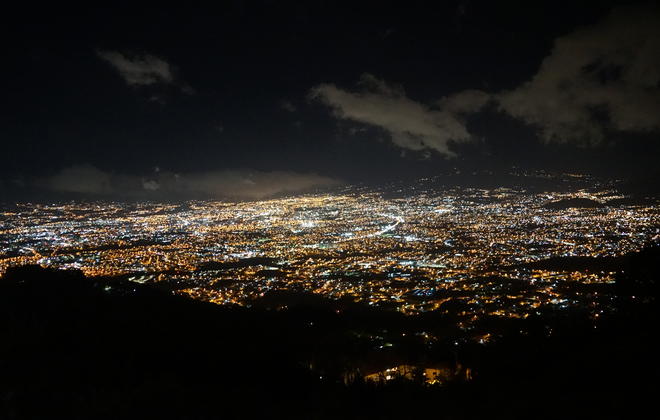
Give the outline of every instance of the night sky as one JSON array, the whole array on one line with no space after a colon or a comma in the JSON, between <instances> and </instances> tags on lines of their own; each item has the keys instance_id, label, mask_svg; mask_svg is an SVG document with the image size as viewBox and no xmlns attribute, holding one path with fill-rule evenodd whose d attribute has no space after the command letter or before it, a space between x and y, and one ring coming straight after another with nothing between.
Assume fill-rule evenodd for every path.
<instances>
[{"instance_id":1,"label":"night sky","mask_svg":"<svg viewBox=\"0 0 660 420\"><path fill-rule=\"evenodd\" d=\"M0 172L1 185L86 193L189 191L221 195L252 188L254 196L318 186L427 176L449 170L506 170L511 167L586 172L617 176L647 176L655 172L660 149L660 9L649 3L613 2L488 2L466 1L339 4L333 1L279 2L231 2L207 9L189 7L68 9L32 7L4 15L3 104L0 126L4 157Z\"/></svg>"}]
</instances>

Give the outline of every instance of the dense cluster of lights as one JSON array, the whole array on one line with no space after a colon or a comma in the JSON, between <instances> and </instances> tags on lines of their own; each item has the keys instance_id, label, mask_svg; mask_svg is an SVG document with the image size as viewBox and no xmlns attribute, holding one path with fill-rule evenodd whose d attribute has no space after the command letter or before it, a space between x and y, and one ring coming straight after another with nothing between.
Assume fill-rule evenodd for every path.
<instances>
[{"instance_id":1,"label":"dense cluster of lights","mask_svg":"<svg viewBox=\"0 0 660 420\"><path fill-rule=\"evenodd\" d=\"M567 293L566 284L612 283L615 273L533 270L527 263L554 257L582 256L611 257L637 250L658 237L660 213L656 206L607 205L618 193L608 189L575 191L568 193L530 193L520 189L453 189L440 192L414 191L398 199L378 193L349 190L337 195L314 195L240 203L197 201L180 204L71 203L64 205L19 205L0 212L0 272L12 265L32 264L81 269L87 276L122 276L139 282L162 282L178 293L221 304L249 305L254 300L274 290L315 293L331 299L348 299L412 314L428 311L456 312L465 319L463 326L484 315L523 318L545 307L561 308L579 304L591 305L596 316L603 310L601 300L597 306L591 293ZM552 209L544 205L550 201L585 197L606 205L589 208Z\"/></svg>"}]
</instances>

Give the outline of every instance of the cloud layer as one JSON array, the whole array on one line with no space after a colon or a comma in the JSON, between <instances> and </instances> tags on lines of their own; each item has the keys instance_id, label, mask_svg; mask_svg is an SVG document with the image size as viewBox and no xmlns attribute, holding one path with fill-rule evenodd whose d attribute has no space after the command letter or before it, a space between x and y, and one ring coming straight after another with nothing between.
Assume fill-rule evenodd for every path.
<instances>
[{"instance_id":1,"label":"cloud layer","mask_svg":"<svg viewBox=\"0 0 660 420\"><path fill-rule=\"evenodd\" d=\"M463 94L459 97L445 98L439 102L440 109L435 109L407 97L402 87L390 85L370 74L364 74L360 80L360 90L350 91L339 88L333 84L322 84L315 87L309 93L310 98L322 102L332 109L335 117L367 124L383 129L390 135L393 143L404 149L417 150L433 150L449 157L454 154L449 147L450 142L468 141L470 137L461 114L466 111L475 111L487 102L489 95L476 91Z\"/></svg>"},{"instance_id":2,"label":"cloud layer","mask_svg":"<svg viewBox=\"0 0 660 420\"><path fill-rule=\"evenodd\" d=\"M170 84L174 82L174 76L170 64L161 58L148 54L130 56L117 51L97 51L97 55L115 68L128 85L141 86L146 86L160 83L163 84Z\"/></svg>"},{"instance_id":3,"label":"cloud layer","mask_svg":"<svg viewBox=\"0 0 660 420\"><path fill-rule=\"evenodd\" d=\"M541 136L546 141L593 143L600 141L607 129L622 131L654 131L660 129L660 14L657 8L639 8L635 9L617 9L601 22L556 39L551 54L544 59L537 74L529 81L514 90L501 93L497 96L501 109L512 116L539 127Z\"/></svg>"},{"instance_id":4,"label":"cloud layer","mask_svg":"<svg viewBox=\"0 0 660 420\"><path fill-rule=\"evenodd\" d=\"M598 144L608 133L655 132L660 131L660 11L659 7L644 6L616 9L602 21L556 39L551 53L543 60L537 73L528 81L509 91L488 93L477 90L466 90L438 100L431 106L409 99L401 87L389 85L370 74L363 75L359 83L360 89L349 91L330 84L321 84L311 89L310 97L329 106L336 118L350 120L382 128L390 134L392 142L403 149L418 150L434 150L446 156L452 156L450 142L464 142L472 139L464 120L467 115L478 112L489 102L495 104L499 111L537 128L539 136L545 142L572 142L580 144Z\"/></svg>"},{"instance_id":5,"label":"cloud layer","mask_svg":"<svg viewBox=\"0 0 660 420\"><path fill-rule=\"evenodd\" d=\"M181 198L192 197L242 199L260 199L282 194L295 193L338 185L341 183L334 179L313 174L304 174L279 171L269 172L234 170L178 174L160 171L143 177L108 173L86 164L69 167L52 176L38 180L36 185L53 191L60 192L142 198Z\"/></svg>"}]
</instances>

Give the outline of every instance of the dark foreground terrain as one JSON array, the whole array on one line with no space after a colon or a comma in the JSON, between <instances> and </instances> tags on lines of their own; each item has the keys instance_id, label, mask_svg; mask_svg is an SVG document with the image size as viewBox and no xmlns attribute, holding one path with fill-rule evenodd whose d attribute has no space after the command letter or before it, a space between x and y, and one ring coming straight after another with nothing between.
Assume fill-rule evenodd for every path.
<instances>
[{"instance_id":1,"label":"dark foreground terrain","mask_svg":"<svg viewBox=\"0 0 660 420\"><path fill-rule=\"evenodd\" d=\"M432 346L414 341L396 342L388 356L373 351L373 343L360 338L381 331L411 331L451 322L444 318L407 317L352 307L337 309L337 305L308 298L290 299L289 310L271 310L267 300L252 308L226 308L171 295L155 287L114 280L87 279L80 272L49 270L31 266L11 269L0 281L0 419L46 418L165 418L198 419L223 418L481 418L634 418L655 407L659 380L656 307L659 251L655 247L625 260L616 284L617 313L595 322L578 311L525 320L512 326L501 339L487 345L439 342ZM393 363L437 363L470 369L472 377L458 376L440 386L425 385L422 380L395 380L379 386L359 379L369 365ZM346 372L352 372L351 381L346 380Z\"/></svg>"}]
</instances>

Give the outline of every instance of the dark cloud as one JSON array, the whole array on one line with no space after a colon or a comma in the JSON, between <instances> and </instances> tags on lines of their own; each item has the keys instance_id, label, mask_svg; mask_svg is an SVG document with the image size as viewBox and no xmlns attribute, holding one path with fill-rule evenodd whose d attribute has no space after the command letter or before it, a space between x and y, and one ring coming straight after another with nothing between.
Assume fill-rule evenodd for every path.
<instances>
[{"instance_id":1,"label":"dark cloud","mask_svg":"<svg viewBox=\"0 0 660 420\"><path fill-rule=\"evenodd\" d=\"M339 88L333 84L323 84L312 88L310 96L331 107L336 117L380 127L389 133L394 144L404 149L434 151L449 157L455 153L449 148L450 142L466 142L472 138L464 119L470 114L478 112L489 102L496 104L501 111L538 129L539 137L546 142L598 144L609 130L615 132L657 132L660 128L660 13L657 7L616 8L603 20L556 39L552 51L542 62L538 72L528 81L513 89L496 93L487 93L480 90L465 90L436 101L433 107L415 101L407 97L403 87L390 85L370 74L363 75L359 84L362 90L350 91Z\"/></svg>"},{"instance_id":2,"label":"dark cloud","mask_svg":"<svg viewBox=\"0 0 660 420\"><path fill-rule=\"evenodd\" d=\"M658 8L615 9L607 18L596 24L582 28L555 40L552 52L543 61L538 72L527 82L515 89L501 93L497 96L501 109L512 116L540 128L540 136L546 141L596 143L603 139L607 128L625 132L657 131L660 127L660 14Z\"/></svg>"},{"instance_id":3,"label":"dark cloud","mask_svg":"<svg viewBox=\"0 0 660 420\"><path fill-rule=\"evenodd\" d=\"M149 54L137 55L129 55L116 51L97 51L97 55L102 59L106 61L116 69L127 84L136 86L151 85L159 83L166 84L170 84L174 82L174 77L171 66L168 62L158 57Z\"/></svg>"},{"instance_id":4,"label":"dark cloud","mask_svg":"<svg viewBox=\"0 0 660 420\"><path fill-rule=\"evenodd\" d=\"M38 186L43 186L56 191L91 194L111 194L114 190L112 176L90 165L85 164L83 165L78 165L66 168L49 178L38 181Z\"/></svg>"},{"instance_id":5,"label":"dark cloud","mask_svg":"<svg viewBox=\"0 0 660 420\"><path fill-rule=\"evenodd\" d=\"M484 107L491 99L491 95L480 90L467 90L445 97L438 101L438 106L445 111L456 115L473 113L478 111Z\"/></svg>"},{"instance_id":6,"label":"dark cloud","mask_svg":"<svg viewBox=\"0 0 660 420\"><path fill-rule=\"evenodd\" d=\"M361 89L357 91L350 91L339 88L333 84L322 84L315 87L310 91L310 98L320 101L332 108L335 117L354 121L378 127L388 132L394 144L404 149L419 151L433 150L445 156L453 156L454 152L450 148L450 142L464 142L471 138L461 114L468 111L475 111L484 105L489 98L486 94L475 91L461 93L459 97L444 98L438 102L440 109L413 100L407 97L403 87L389 84L370 74L365 74L361 77L359 85Z\"/></svg>"},{"instance_id":7,"label":"dark cloud","mask_svg":"<svg viewBox=\"0 0 660 420\"><path fill-rule=\"evenodd\" d=\"M297 108L292 102L287 100L284 100L280 102L280 107L285 110L289 112L294 112L298 109Z\"/></svg>"},{"instance_id":8,"label":"dark cloud","mask_svg":"<svg viewBox=\"0 0 660 420\"><path fill-rule=\"evenodd\" d=\"M163 198L203 197L237 199L261 199L281 194L302 192L317 188L331 187L341 184L338 180L313 174L304 174L281 171L267 172L240 170L232 170L179 174L162 171L157 171L147 176L139 176L115 174L102 171L93 166L85 164L66 168L52 176L40 179L36 182L37 186L58 192L142 198L156 197Z\"/></svg>"}]
</instances>

